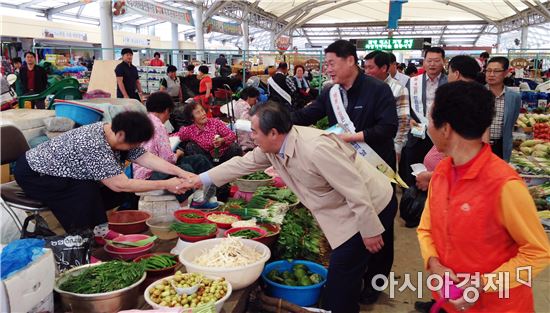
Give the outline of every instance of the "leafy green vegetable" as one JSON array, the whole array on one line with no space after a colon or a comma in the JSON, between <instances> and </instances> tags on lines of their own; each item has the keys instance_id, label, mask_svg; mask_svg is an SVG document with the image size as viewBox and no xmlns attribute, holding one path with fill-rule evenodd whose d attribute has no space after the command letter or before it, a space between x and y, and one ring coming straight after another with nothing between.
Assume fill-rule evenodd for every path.
<instances>
[{"instance_id":1,"label":"leafy green vegetable","mask_svg":"<svg viewBox=\"0 0 550 313\"><path fill-rule=\"evenodd\" d=\"M187 218L203 218L205 217L198 214L194 213L185 213L187 214L183 214L181 215Z\"/></svg>"},{"instance_id":2,"label":"leafy green vegetable","mask_svg":"<svg viewBox=\"0 0 550 313\"><path fill-rule=\"evenodd\" d=\"M171 224L170 229L180 234L191 236L206 236L212 234L217 228L216 224L206 223L195 224L185 223L178 223Z\"/></svg>"},{"instance_id":3,"label":"leafy green vegetable","mask_svg":"<svg viewBox=\"0 0 550 313\"><path fill-rule=\"evenodd\" d=\"M120 261L110 261L96 266L92 266L84 270L77 275L70 277L59 286L60 289L65 291L80 294L92 294L109 292L125 288L137 282L142 277L145 270L144 265L140 263L131 263Z\"/></svg>"},{"instance_id":4,"label":"leafy green vegetable","mask_svg":"<svg viewBox=\"0 0 550 313\"><path fill-rule=\"evenodd\" d=\"M315 129L316 128L323 130L327 129L329 126L328 116L325 117L318 121L317 122L315 125Z\"/></svg>"},{"instance_id":5,"label":"leafy green vegetable","mask_svg":"<svg viewBox=\"0 0 550 313\"><path fill-rule=\"evenodd\" d=\"M324 236L316 221L307 208L301 207L288 211L283 222L276 247L275 257L282 259L304 259L319 263L322 263L321 256L321 242Z\"/></svg>"},{"instance_id":6,"label":"leafy green vegetable","mask_svg":"<svg viewBox=\"0 0 550 313\"><path fill-rule=\"evenodd\" d=\"M243 176L242 179L249 180L264 180L269 179L272 177L261 171L257 171L257 172L247 175Z\"/></svg>"},{"instance_id":7,"label":"leafy green vegetable","mask_svg":"<svg viewBox=\"0 0 550 313\"><path fill-rule=\"evenodd\" d=\"M230 234L230 236L235 237L240 237L245 239L249 239L256 238L260 237L260 233L259 233L256 231L248 229L244 230L242 230L234 232L235 233Z\"/></svg>"},{"instance_id":8,"label":"leafy green vegetable","mask_svg":"<svg viewBox=\"0 0 550 313\"><path fill-rule=\"evenodd\" d=\"M290 204L294 204L298 202L298 198L290 189L286 188L279 188L271 186L262 186L258 187L249 203L244 206L250 208L264 208L270 205L273 201L277 202Z\"/></svg>"}]
</instances>

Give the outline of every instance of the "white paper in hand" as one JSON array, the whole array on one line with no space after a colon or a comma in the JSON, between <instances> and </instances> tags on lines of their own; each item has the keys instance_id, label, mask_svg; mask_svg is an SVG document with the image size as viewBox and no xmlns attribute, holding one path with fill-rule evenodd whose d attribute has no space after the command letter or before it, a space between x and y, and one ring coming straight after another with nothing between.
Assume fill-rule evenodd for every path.
<instances>
[{"instance_id":1,"label":"white paper in hand","mask_svg":"<svg viewBox=\"0 0 550 313\"><path fill-rule=\"evenodd\" d=\"M251 132L251 122L248 120L237 119L235 123L235 129L239 131L247 132Z\"/></svg>"},{"instance_id":2,"label":"white paper in hand","mask_svg":"<svg viewBox=\"0 0 550 313\"><path fill-rule=\"evenodd\" d=\"M411 164L412 171L412 175L416 177L419 174L423 172L427 171L427 169L424 165L424 164L421 163Z\"/></svg>"},{"instance_id":3,"label":"white paper in hand","mask_svg":"<svg viewBox=\"0 0 550 313\"><path fill-rule=\"evenodd\" d=\"M174 151L176 150L178 146L181 141L179 137L177 136L173 136L169 137L170 144L172 151Z\"/></svg>"}]
</instances>

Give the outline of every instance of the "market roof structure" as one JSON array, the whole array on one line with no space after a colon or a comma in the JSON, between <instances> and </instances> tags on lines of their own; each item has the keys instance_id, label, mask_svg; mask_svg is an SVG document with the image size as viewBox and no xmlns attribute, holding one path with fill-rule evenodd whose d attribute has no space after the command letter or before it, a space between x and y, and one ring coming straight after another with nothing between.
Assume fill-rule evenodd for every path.
<instances>
[{"instance_id":1,"label":"market roof structure","mask_svg":"<svg viewBox=\"0 0 550 313\"><path fill-rule=\"evenodd\" d=\"M318 46L339 38L344 39L387 36L388 0L211 0L155 0L155 2L183 10L192 10L201 4L204 8L204 15L209 18L213 16L224 21L249 21L251 45L257 48L266 48L270 39L268 31L275 31L276 35L288 33L294 38L294 45ZM531 26L528 38L532 41L548 41L546 36L550 33L550 0L409 0L403 4L402 16L394 36L434 37L434 44L459 45L490 45L496 43L498 34L518 30L527 25ZM99 24L98 2L91 0L55 0L51 1L29 0L0 0L0 5L5 8L31 11L49 19ZM147 27L165 23L165 21L128 11L126 14L114 17L114 26L119 29L133 30L137 32L146 32ZM205 36L206 40L216 40L238 44L241 38L226 34L212 33ZM193 26L180 25L180 30L186 38L191 38L195 35Z\"/></svg>"}]
</instances>

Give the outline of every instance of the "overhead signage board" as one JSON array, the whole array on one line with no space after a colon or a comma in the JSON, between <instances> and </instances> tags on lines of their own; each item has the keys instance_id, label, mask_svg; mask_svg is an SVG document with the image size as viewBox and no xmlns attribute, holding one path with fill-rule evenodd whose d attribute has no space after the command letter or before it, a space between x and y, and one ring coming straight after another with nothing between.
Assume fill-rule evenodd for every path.
<instances>
[{"instance_id":1,"label":"overhead signage board","mask_svg":"<svg viewBox=\"0 0 550 313\"><path fill-rule=\"evenodd\" d=\"M136 0L126 0L125 4L127 8L135 12L144 16L149 17L155 18L173 23L194 26L194 22L192 16L192 12L189 10L177 8L177 9L152 1Z\"/></svg>"},{"instance_id":2,"label":"overhead signage board","mask_svg":"<svg viewBox=\"0 0 550 313\"><path fill-rule=\"evenodd\" d=\"M123 42L125 46L138 47L148 47L150 44L150 40L145 38L134 37L130 36L123 36Z\"/></svg>"},{"instance_id":3,"label":"overhead signage board","mask_svg":"<svg viewBox=\"0 0 550 313\"><path fill-rule=\"evenodd\" d=\"M87 41L87 33L83 32L64 30L57 29L45 28L43 34L45 38L62 39L76 40L83 41Z\"/></svg>"},{"instance_id":4,"label":"overhead signage board","mask_svg":"<svg viewBox=\"0 0 550 313\"><path fill-rule=\"evenodd\" d=\"M530 65L530 62L527 60L523 58L515 58L517 59L513 59L510 63L511 66L517 69L521 69L526 68Z\"/></svg>"},{"instance_id":5,"label":"overhead signage board","mask_svg":"<svg viewBox=\"0 0 550 313\"><path fill-rule=\"evenodd\" d=\"M422 50L425 45L431 43L431 38L375 38L373 39L359 39L355 40L357 48L367 50Z\"/></svg>"},{"instance_id":6,"label":"overhead signage board","mask_svg":"<svg viewBox=\"0 0 550 313\"><path fill-rule=\"evenodd\" d=\"M216 20L212 18L210 18L205 22L206 27L206 31L207 33L214 32L222 33L230 35L238 36L242 36L243 32L242 31L241 24L239 23L224 22Z\"/></svg>"}]
</instances>

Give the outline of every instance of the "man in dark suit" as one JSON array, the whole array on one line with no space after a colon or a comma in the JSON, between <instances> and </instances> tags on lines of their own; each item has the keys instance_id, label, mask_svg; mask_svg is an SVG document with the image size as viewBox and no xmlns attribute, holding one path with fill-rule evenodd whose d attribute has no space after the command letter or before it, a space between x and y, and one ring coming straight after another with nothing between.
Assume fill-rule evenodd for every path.
<instances>
[{"instance_id":1,"label":"man in dark suit","mask_svg":"<svg viewBox=\"0 0 550 313\"><path fill-rule=\"evenodd\" d=\"M36 65L36 57L35 53L29 51L25 53L25 58L26 64L21 67L19 77L21 81L21 89L23 95L32 94L37 94L43 92L47 87L47 74L45 70L41 67ZM40 101L33 101L33 108L44 109L44 103L41 99Z\"/></svg>"},{"instance_id":2,"label":"man in dark suit","mask_svg":"<svg viewBox=\"0 0 550 313\"><path fill-rule=\"evenodd\" d=\"M447 82L447 77L443 72L444 66L445 52L442 48L436 47L431 47L425 50L423 65L425 71L422 75L411 77L406 86L409 91L410 102L411 126L411 130L408 135L406 144L402 151L399 167L399 173L402 179L410 186L415 185L415 180L410 165L418 163L422 163L425 156L433 145L431 140L426 133L428 122L428 114L433 102L437 88Z\"/></svg>"},{"instance_id":3,"label":"man in dark suit","mask_svg":"<svg viewBox=\"0 0 550 313\"><path fill-rule=\"evenodd\" d=\"M394 170L397 159L393 140L397 132L398 122L395 99L389 86L382 81L364 74L357 64L358 59L355 46L351 42L344 40L339 40L329 45L325 50L325 59L327 66L327 73L335 84L332 88L339 88L346 112L356 129L355 133L344 133L338 136L346 142L363 142L367 144ZM385 226L385 230L382 234L383 244L382 249L370 258L367 265L368 270L364 277L364 288L360 298L361 303L370 304L376 302L380 293L373 287L371 278L379 274L387 277L392 267L394 255L394 229L393 223L397 210L397 202L394 191L391 200L385 209L388 214L384 217L389 220L380 220ZM323 117L328 116L330 126L338 123L333 107L330 88L325 88L317 100L308 106L292 114L292 122L297 125L310 125L315 123Z\"/></svg>"}]
</instances>

